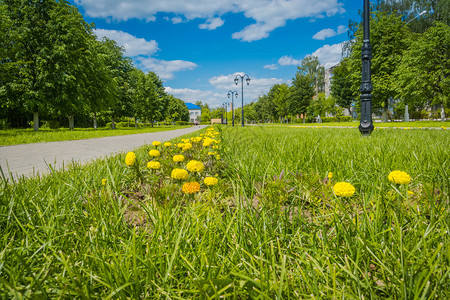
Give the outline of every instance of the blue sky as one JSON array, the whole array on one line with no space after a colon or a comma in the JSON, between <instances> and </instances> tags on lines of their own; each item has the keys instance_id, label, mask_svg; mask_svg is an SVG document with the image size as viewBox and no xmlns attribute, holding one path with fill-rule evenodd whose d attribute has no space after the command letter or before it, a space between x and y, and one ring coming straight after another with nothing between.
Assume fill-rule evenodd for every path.
<instances>
[{"instance_id":1,"label":"blue sky","mask_svg":"<svg viewBox=\"0 0 450 300\"><path fill-rule=\"evenodd\" d=\"M201 101L213 107L217 107L227 100L227 92L231 89L240 91L240 83L238 87L232 82L237 73L247 73L251 79L250 86L244 86L244 103L257 100L259 96L268 92L271 86L277 83L289 83L296 73L296 67L306 55L316 55L324 66L329 67L339 62L341 54L340 43L348 39L347 28L349 19L360 20L357 10L362 9L363 1L347 0L179 0L71 0L79 9L86 21L95 23L97 35L113 39L126 48L126 55L131 57L136 66L144 71L152 71L162 78L167 92L187 102Z\"/></svg>"}]
</instances>

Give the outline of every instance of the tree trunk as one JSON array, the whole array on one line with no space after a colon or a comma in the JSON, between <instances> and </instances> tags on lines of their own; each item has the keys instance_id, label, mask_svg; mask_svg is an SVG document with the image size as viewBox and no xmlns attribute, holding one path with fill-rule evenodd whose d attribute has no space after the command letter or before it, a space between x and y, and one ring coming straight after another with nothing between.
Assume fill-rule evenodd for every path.
<instances>
[{"instance_id":1,"label":"tree trunk","mask_svg":"<svg viewBox=\"0 0 450 300\"><path fill-rule=\"evenodd\" d=\"M136 117L134 118L135 124L135 128L138 128L137 118Z\"/></svg>"},{"instance_id":2,"label":"tree trunk","mask_svg":"<svg viewBox=\"0 0 450 300\"><path fill-rule=\"evenodd\" d=\"M33 119L34 131L38 131L39 129L39 114L36 110L33 114Z\"/></svg>"},{"instance_id":3,"label":"tree trunk","mask_svg":"<svg viewBox=\"0 0 450 300\"><path fill-rule=\"evenodd\" d=\"M445 109L443 104L442 103L441 110L441 120L443 123L446 119Z\"/></svg>"},{"instance_id":4,"label":"tree trunk","mask_svg":"<svg viewBox=\"0 0 450 300\"><path fill-rule=\"evenodd\" d=\"M303 117L303 124L307 123L306 122L306 115L304 112Z\"/></svg>"},{"instance_id":5,"label":"tree trunk","mask_svg":"<svg viewBox=\"0 0 450 300\"><path fill-rule=\"evenodd\" d=\"M116 127L114 117L111 117L112 122L111 123L111 127L112 129L116 129Z\"/></svg>"},{"instance_id":6,"label":"tree trunk","mask_svg":"<svg viewBox=\"0 0 450 300\"><path fill-rule=\"evenodd\" d=\"M94 129L97 129L97 120L95 112L93 118L93 123Z\"/></svg>"},{"instance_id":7,"label":"tree trunk","mask_svg":"<svg viewBox=\"0 0 450 300\"><path fill-rule=\"evenodd\" d=\"M69 125L69 130L73 130L74 128L74 119L73 115L69 115L68 117Z\"/></svg>"}]
</instances>

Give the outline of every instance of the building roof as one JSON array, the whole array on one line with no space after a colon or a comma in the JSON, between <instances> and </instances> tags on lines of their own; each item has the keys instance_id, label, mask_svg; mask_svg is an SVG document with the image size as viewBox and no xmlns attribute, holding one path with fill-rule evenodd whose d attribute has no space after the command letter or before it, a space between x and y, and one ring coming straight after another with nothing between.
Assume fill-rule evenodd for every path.
<instances>
[{"instance_id":1,"label":"building roof","mask_svg":"<svg viewBox=\"0 0 450 300\"><path fill-rule=\"evenodd\" d=\"M189 111L190 110L201 110L201 107L197 105L190 103L186 103L186 105Z\"/></svg>"}]
</instances>

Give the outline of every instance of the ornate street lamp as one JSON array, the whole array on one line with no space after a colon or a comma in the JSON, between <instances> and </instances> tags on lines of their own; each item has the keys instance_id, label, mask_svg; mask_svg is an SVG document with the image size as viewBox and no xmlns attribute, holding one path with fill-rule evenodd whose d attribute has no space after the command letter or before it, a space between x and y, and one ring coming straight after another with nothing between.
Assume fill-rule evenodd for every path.
<instances>
[{"instance_id":1,"label":"ornate street lamp","mask_svg":"<svg viewBox=\"0 0 450 300\"><path fill-rule=\"evenodd\" d=\"M234 95L237 99L238 93L237 95L237 91L234 90L234 91L229 90L228 94L227 95L229 99L231 96L232 102L231 106L232 114L232 125L234 128L234 118L235 120L234 115Z\"/></svg>"},{"instance_id":2,"label":"ornate street lamp","mask_svg":"<svg viewBox=\"0 0 450 300\"><path fill-rule=\"evenodd\" d=\"M242 127L244 127L244 110L243 93L243 82L245 77L247 77L246 80L247 85L249 85L250 81L250 77L246 74L243 75L237 74L234 80L235 84L237 85L239 81L239 77L241 80L241 88L242 106Z\"/></svg>"},{"instance_id":3,"label":"ornate street lamp","mask_svg":"<svg viewBox=\"0 0 450 300\"><path fill-rule=\"evenodd\" d=\"M228 102L224 102L222 106L222 112L225 111L225 125L227 125L227 109L229 104ZM223 112L222 114L222 125L223 123Z\"/></svg>"},{"instance_id":4,"label":"ornate street lamp","mask_svg":"<svg viewBox=\"0 0 450 300\"><path fill-rule=\"evenodd\" d=\"M361 96L361 116L359 128L360 132L364 135L368 135L372 132L374 128L372 120L372 93L373 88L371 80L371 68L372 48L370 42L369 14L369 0L364 0L363 24L364 28L363 37L363 44L361 53L362 65L362 80L360 88Z\"/></svg>"}]
</instances>

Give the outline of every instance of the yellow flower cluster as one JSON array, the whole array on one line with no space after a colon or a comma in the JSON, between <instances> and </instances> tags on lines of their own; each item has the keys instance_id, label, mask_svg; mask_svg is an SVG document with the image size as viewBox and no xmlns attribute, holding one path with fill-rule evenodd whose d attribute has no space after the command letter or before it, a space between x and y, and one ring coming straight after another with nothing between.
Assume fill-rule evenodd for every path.
<instances>
[{"instance_id":1,"label":"yellow flower cluster","mask_svg":"<svg viewBox=\"0 0 450 300\"><path fill-rule=\"evenodd\" d=\"M153 157L158 157L160 156L160 152L157 150L153 149L149 151L149 155Z\"/></svg>"},{"instance_id":2,"label":"yellow flower cluster","mask_svg":"<svg viewBox=\"0 0 450 300\"><path fill-rule=\"evenodd\" d=\"M192 172L202 172L204 169L204 167L203 163L200 162L195 160L192 160L188 162L186 166L189 171Z\"/></svg>"},{"instance_id":3,"label":"yellow flower cluster","mask_svg":"<svg viewBox=\"0 0 450 300\"><path fill-rule=\"evenodd\" d=\"M179 148L184 148L185 144L186 143L178 143L177 146Z\"/></svg>"},{"instance_id":4,"label":"yellow flower cluster","mask_svg":"<svg viewBox=\"0 0 450 300\"><path fill-rule=\"evenodd\" d=\"M395 170L397 171L392 171L388 176L389 181L390 181L397 184L408 184L411 182L411 178L409 174L403 171L401 171Z\"/></svg>"},{"instance_id":5,"label":"yellow flower cluster","mask_svg":"<svg viewBox=\"0 0 450 300\"><path fill-rule=\"evenodd\" d=\"M184 151L186 151L192 148L193 147L191 143L185 143L183 148L181 149Z\"/></svg>"},{"instance_id":6,"label":"yellow flower cluster","mask_svg":"<svg viewBox=\"0 0 450 300\"><path fill-rule=\"evenodd\" d=\"M170 147L172 144L169 142L165 142L164 145L166 147Z\"/></svg>"},{"instance_id":7,"label":"yellow flower cluster","mask_svg":"<svg viewBox=\"0 0 450 300\"><path fill-rule=\"evenodd\" d=\"M328 172L328 177L327 175L328 179L332 179L333 175L333 173L332 172Z\"/></svg>"},{"instance_id":8,"label":"yellow flower cluster","mask_svg":"<svg viewBox=\"0 0 450 300\"><path fill-rule=\"evenodd\" d=\"M176 162L181 162L185 160L185 157L182 155L177 155L173 156L173 161Z\"/></svg>"},{"instance_id":9,"label":"yellow flower cluster","mask_svg":"<svg viewBox=\"0 0 450 300\"><path fill-rule=\"evenodd\" d=\"M161 144L161 142L159 141L154 141L153 140L152 145L156 147L156 146L160 146Z\"/></svg>"},{"instance_id":10,"label":"yellow flower cluster","mask_svg":"<svg viewBox=\"0 0 450 300\"><path fill-rule=\"evenodd\" d=\"M192 137L191 140L191 142L197 143L201 141L202 141L203 138L201 137Z\"/></svg>"},{"instance_id":11,"label":"yellow flower cluster","mask_svg":"<svg viewBox=\"0 0 450 300\"><path fill-rule=\"evenodd\" d=\"M131 166L135 165L136 161L136 156L134 152L128 152L125 158L125 162L127 166Z\"/></svg>"},{"instance_id":12,"label":"yellow flower cluster","mask_svg":"<svg viewBox=\"0 0 450 300\"><path fill-rule=\"evenodd\" d=\"M174 179L183 180L187 179L189 175L187 171L183 169L176 168L172 170L171 177Z\"/></svg>"},{"instance_id":13,"label":"yellow flower cluster","mask_svg":"<svg viewBox=\"0 0 450 300\"><path fill-rule=\"evenodd\" d=\"M210 186L212 186L218 183L218 179L215 177L206 177L204 180L205 185Z\"/></svg>"},{"instance_id":14,"label":"yellow flower cluster","mask_svg":"<svg viewBox=\"0 0 450 300\"><path fill-rule=\"evenodd\" d=\"M200 191L200 184L197 182L186 182L188 183L184 183L182 187L182 191L186 194L193 194Z\"/></svg>"},{"instance_id":15,"label":"yellow flower cluster","mask_svg":"<svg viewBox=\"0 0 450 300\"><path fill-rule=\"evenodd\" d=\"M107 182L107 180L108 179L104 178L102 180L102 186L105 186Z\"/></svg>"},{"instance_id":16,"label":"yellow flower cluster","mask_svg":"<svg viewBox=\"0 0 450 300\"><path fill-rule=\"evenodd\" d=\"M155 161L151 161L147 163L147 168L157 170L161 168L161 164L159 162Z\"/></svg>"},{"instance_id":17,"label":"yellow flower cluster","mask_svg":"<svg viewBox=\"0 0 450 300\"><path fill-rule=\"evenodd\" d=\"M342 197L352 197L355 192L355 188L352 184L345 182L338 182L333 186L333 190L336 195Z\"/></svg>"}]
</instances>

